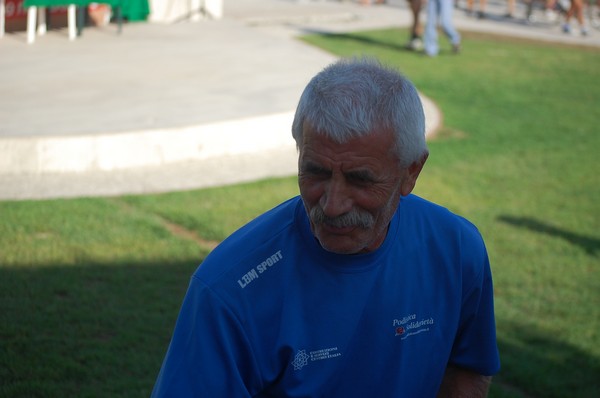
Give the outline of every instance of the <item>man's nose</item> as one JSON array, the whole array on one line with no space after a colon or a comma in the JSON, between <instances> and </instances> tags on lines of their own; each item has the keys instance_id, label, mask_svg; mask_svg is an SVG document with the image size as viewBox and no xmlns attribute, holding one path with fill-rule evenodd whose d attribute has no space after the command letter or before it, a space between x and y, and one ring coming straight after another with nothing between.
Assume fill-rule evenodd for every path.
<instances>
[{"instance_id":1,"label":"man's nose","mask_svg":"<svg viewBox=\"0 0 600 398\"><path fill-rule=\"evenodd\" d=\"M326 216L331 217L337 217L350 211L352 207L352 200L349 194L348 189L344 181L332 180L328 182L319 203Z\"/></svg>"}]
</instances>

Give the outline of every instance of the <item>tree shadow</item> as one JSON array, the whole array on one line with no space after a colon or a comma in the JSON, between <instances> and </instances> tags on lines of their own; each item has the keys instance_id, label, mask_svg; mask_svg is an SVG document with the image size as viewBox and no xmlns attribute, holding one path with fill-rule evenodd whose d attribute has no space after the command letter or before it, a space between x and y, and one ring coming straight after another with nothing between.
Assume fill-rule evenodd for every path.
<instances>
[{"instance_id":1,"label":"tree shadow","mask_svg":"<svg viewBox=\"0 0 600 398\"><path fill-rule=\"evenodd\" d=\"M521 228L525 228L538 233L541 233L560 238L565 240L571 244L579 246L585 250L588 255L595 256L600 249L600 239L578 234L559 228L529 217L517 217L505 215L498 216L499 221Z\"/></svg>"}]
</instances>

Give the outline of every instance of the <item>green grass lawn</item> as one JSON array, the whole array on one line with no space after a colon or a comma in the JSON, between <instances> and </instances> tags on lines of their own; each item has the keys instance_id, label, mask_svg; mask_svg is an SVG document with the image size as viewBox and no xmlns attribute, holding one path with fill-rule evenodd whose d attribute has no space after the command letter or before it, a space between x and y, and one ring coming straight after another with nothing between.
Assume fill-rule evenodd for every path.
<instances>
[{"instance_id":1,"label":"green grass lawn","mask_svg":"<svg viewBox=\"0 0 600 398\"><path fill-rule=\"evenodd\" d=\"M431 154L415 192L458 212L478 225L486 240L495 277L498 335L503 367L492 386L491 397L600 397L600 172L600 74L600 50L464 34L463 54L454 56L447 50L433 59L403 50L406 30L385 30L361 33L308 37L304 40L339 55L371 54L401 69L444 113L444 126L430 143ZM158 195L42 201L0 202L0 397L148 397L164 354L191 273L215 243L258 214L298 192L294 176L234 186Z\"/></svg>"}]
</instances>

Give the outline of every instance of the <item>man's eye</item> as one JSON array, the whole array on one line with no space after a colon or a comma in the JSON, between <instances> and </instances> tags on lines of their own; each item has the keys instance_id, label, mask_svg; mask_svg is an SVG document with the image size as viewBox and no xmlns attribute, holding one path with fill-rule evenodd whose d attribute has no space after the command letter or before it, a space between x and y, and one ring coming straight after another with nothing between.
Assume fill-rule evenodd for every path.
<instances>
[{"instance_id":1,"label":"man's eye","mask_svg":"<svg viewBox=\"0 0 600 398\"><path fill-rule=\"evenodd\" d=\"M363 173L351 173L346 176L346 177L349 182L356 184L362 184L360 185L368 184L372 183L374 180L370 175Z\"/></svg>"}]
</instances>

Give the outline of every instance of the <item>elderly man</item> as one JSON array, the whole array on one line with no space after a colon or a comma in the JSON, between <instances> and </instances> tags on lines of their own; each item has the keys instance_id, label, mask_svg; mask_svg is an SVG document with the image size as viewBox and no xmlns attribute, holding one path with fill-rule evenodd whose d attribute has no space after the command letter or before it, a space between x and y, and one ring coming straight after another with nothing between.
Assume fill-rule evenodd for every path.
<instances>
[{"instance_id":1,"label":"elderly man","mask_svg":"<svg viewBox=\"0 0 600 398\"><path fill-rule=\"evenodd\" d=\"M491 272L483 240L475 227L466 220L411 193L428 156L424 133L424 113L415 87L404 76L369 59L341 60L323 70L311 80L301 97L291 129L299 151L299 197L288 200L235 232L210 254L192 277L165 360L152 393L154 397L485 397L492 375L500 369L496 343Z\"/></svg>"}]
</instances>

